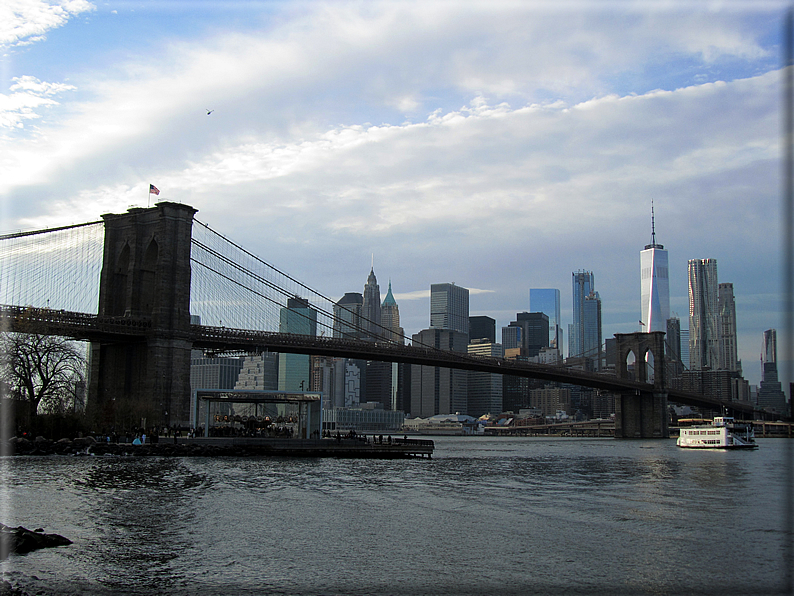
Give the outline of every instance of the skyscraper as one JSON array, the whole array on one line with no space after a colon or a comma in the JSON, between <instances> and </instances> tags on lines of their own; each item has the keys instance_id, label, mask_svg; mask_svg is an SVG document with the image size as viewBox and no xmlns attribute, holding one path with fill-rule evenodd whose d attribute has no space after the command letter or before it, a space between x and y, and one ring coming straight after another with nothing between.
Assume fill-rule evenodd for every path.
<instances>
[{"instance_id":1,"label":"skyscraper","mask_svg":"<svg viewBox=\"0 0 794 596\"><path fill-rule=\"evenodd\" d=\"M771 409L779 413L786 413L786 398L779 381L776 360L776 329L769 329L763 333L762 348L762 378L758 394L758 405L761 407Z\"/></svg>"},{"instance_id":2,"label":"skyscraper","mask_svg":"<svg viewBox=\"0 0 794 596\"><path fill-rule=\"evenodd\" d=\"M689 329L680 329L680 354L681 362L684 367L688 369L690 365L689 340Z\"/></svg>"},{"instance_id":3,"label":"skyscraper","mask_svg":"<svg viewBox=\"0 0 794 596\"><path fill-rule=\"evenodd\" d=\"M333 338L359 339L363 336L361 322L361 314L363 302L363 297L361 293L348 292L338 301L334 305L333 309L334 313Z\"/></svg>"},{"instance_id":4,"label":"skyscraper","mask_svg":"<svg viewBox=\"0 0 794 596\"><path fill-rule=\"evenodd\" d=\"M682 357L682 331L680 327L680 319L676 316L672 316L667 321L667 327L665 339L665 351L668 361L672 365L671 369L674 377L680 376L683 372ZM688 358L686 364L688 367Z\"/></svg>"},{"instance_id":5,"label":"skyscraper","mask_svg":"<svg viewBox=\"0 0 794 596\"><path fill-rule=\"evenodd\" d=\"M468 396L467 411L468 415L476 417L489 413L496 414L502 412L503 377L499 374L469 371L468 376ZM476 339L468 345L468 353L491 357L503 357L504 353L502 346L488 339Z\"/></svg>"},{"instance_id":6,"label":"skyscraper","mask_svg":"<svg viewBox=\"0 0 794 596\"><path fill-rule=\"evenodd\" d=\"M469 335L469 290L451 283L431 284L431 305L430 328L445 329L458 331Z\"/></svg>"},{"instance_id":7,"label":"skyscraper","mask_svg":"<svg viewBox=\"0 0 794 596\"><path fill-rule=\"evenodd\" d=\"M469 343L471 344L475 340L482 339L486 339L495 344L496 338L495 326L496 320L487 316L469 316Z\"/></svg>"},{"instance_id":8,"label":"skyscraper","mask_svg":"<svg viewBox=\"0 0 794 596\"><path fill-rule=\"evenodd\" d=\"M410 412L412 416L428 417L438 414L467 413L468 391L468 371L413 364L411 368L411 399ZM466 353L468 349L468 334L450 329L430 328L413 335L413 345L427 346L439 349Z\"/></svg>"},{"instance_id":9,"label":"skyscraper","mask_svg":"<svg viewBox=\"0 0 794 596\"><path fill-rule=\"evenodd\" d=\"M392 293L391 282L390 280L387 293L381 305L381 324L384 329L384 335L387 340L395 343L404 344L403 330L400 326L399 308Z\"/></svg>"},{"instance_id":10,"label":"skyscraper","mask_svg":"<svg viewBox=\"0 0 794 596\"><path fill-rule=\"evenodd\" d=\"M693 259L688 261L689 293L689 338L690 370L716 370L719 366L719 334L717 259Z\"/></svg>"},{"instance_id":11,"label":"skyscraper","mask_svg":"<svg viewBox=\"0 0 794 596\"><path fill-rule=\"evenodd\" d=\"M583 344L583 355L590 363L592 370L601 370L602 366L602 330L601 301L598 292L592 291L584 300L583 313L583 332L582 336Z\"/></svg>"},{"instance_id":12,"label":"skyscraper","mask_svg":"<svg viewBox=\"0 0 794 596\"><path fill-rule=\"evenodd\" d=\"M581 357L585 355L584 334L584 318L585 300L594 290L594 274L590 271L581 270L572 273L573 323L569 325L569 357Z\"/></svg>"},{"instance_id":13,"label":"skyscraper","mask_svg":"<svg viewBox=\"0 0 794 596\"><path fill-rule=\"evenodd\" d=\"M287 307L280 310L280 317L279 332L312 336L316 336L317 320L317 311L309 305L308 300L297 296L288 300ZM310 356L301 354L280 354L278 360L279 369L278 380L278 387L280 391L309 391L311 374L310 365Z\"/></svg>"},{"instance_id":14,"label":"skyscraper","mask_svg":"<svg viewBox=\"0 0 794 596\"><path fill-rule=\"evenodd\" d=\"M537 356L541 348L548 347L549 341L549 318L545 313L539 312L527 313L529 312L524 312L516 314L516 320L510 323L508 328L503 328L503 342L509 341L511 348L517 347L521 349L520 355L526 357L533 357ZM521 329L516 335L519 343L514 347L510 327ZM506 334L508 339L504 340Z\"/></svg>"},{"instance_id":15,"label":"skyscraper","mask_svg":"<svg viewBox=\"0 0 794 596\"><path fill-rule=\"evenodd\" d=\"M719 332L719 369L741 373L741 363L738 359L736 309L732 283L718 283L718 292Z\"/></svg>"},{"instance_id":16,"label":"skyscraper","mask_svg":"<svg viewBox=\"0 0 794 596\"><path fill-rule=\"evenodd\" d=\"M670 317L669 294L668 253L661 244L657 244L655 236L655 219L652 205L652 233L651 242L640 252L641 286L641 312L640 319L644 325L644 332L661 331L666 332L667 319Z\"/></svg>"},{"instance_id":17,"label":"skyscraper","mask_svg":"<svg viewBox=\"0 0 794 596\"><path fill-rule=\"evenodd\" d=\"M530 312L541 312L547 314L549 321L549 346L558 349L562 355L562 346L563 334L561 325L560 308L560 293L559 289L530 289Z\"/></svg>"},{"instance_id":18,"label":"skyscraper","mask_svg":"<svg viewBox=\"0 0 794 596\"><path fill-rule=\"evenodd\" d=\"M366 330L366 334L365 339L375 340L383 335L383 331L381 327L381 304L379 288L373 266L364 287L362 310L362 325Z\"/></svg>"}]
</instances>

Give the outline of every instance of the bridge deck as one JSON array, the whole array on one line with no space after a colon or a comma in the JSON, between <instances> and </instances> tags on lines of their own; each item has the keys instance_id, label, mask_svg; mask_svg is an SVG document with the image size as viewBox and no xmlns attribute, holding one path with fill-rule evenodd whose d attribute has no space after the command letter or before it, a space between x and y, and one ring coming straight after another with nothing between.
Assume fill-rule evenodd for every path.
<instances>
[{"instance_id":1,"label":"bridge deck","mask_svg":"<svg viewBox=\"0 0 794 596\"><path fill-rule=\"evenodd\" d=\"M653 385L625 379L619 379L612 375L582 371L564 367L502 359L414 346L406 346L385 342L375 342L197 325L191 325L181 338L190 342L194 348L204 349L216 354L239 353L251 353L269 350L275 352L333 356L443 367L524 377L578 385L615 392L653 392ZM134 338L144 341L154 332L150 320L144 318L112 317L41 308L0 305L0 325L5 331L61 335L89 341L115 341ZM669 402L708 408L721 411L724 406L731 412L752 415L765 414L752 404L726 401L673 389L667 389L667 398Z\"/></svg>"}]
</instances>

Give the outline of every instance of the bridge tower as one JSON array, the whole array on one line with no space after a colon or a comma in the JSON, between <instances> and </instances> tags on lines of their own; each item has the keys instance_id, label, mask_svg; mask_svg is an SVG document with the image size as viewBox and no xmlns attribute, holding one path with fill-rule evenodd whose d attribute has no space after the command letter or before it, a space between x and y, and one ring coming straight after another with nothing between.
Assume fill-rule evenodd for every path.
<instances>
[{"instance_id":1,"label":"bridge tower","mask_svg":"<svg viewBox=\"0 0 794 596\"><path fill-rule=\"evenodd\" d=\"M105 229L103 264L100 278L99 315L150 321L151 326L145 338L91 342L88 403L101 425L113 426L122 420L133 421L136 427L142 418L147 426L179 424L187 424L190 418L190 357L192 345L190 334L191 237L193 217L197 210L189 206L170 202L161 202L150 208L130 208L126 214L103 214Z\"/></svg>"},{"instance_id":2,"label":"bridge tower","mask_svg":"<svg viewBox=\"0 0 794 596\"><path fill-rule=\"evenodd\" d=\"M629 380L628 361L629 354L633 352L635 359L635 380L645 383L650 382L652 361L653 390L624 392L617 394L615 404L615 438L669 438L667 403L666 372L664 332L658 331L645 333L615 334L617 358L616 367L617 378ZM646 358L649 353L651 358Z\"/></svg>"}]
</instances>

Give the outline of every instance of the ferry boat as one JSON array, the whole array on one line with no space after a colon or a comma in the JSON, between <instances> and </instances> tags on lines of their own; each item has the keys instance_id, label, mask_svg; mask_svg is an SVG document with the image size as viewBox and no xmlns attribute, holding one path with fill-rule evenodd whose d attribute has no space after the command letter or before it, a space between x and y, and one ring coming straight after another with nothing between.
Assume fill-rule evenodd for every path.
<instances>
[{"instance_id":1,"label":"ferry boat","mask_svg":"<svg viewBox=\"0 0 794 596\"><path fill-rule=\"evenodd\" d=\"M677 446L684 448L709 449L754 449L758 447L755 441L754 432L750 424L736 424L733 417L722 416L714 418L711 426L699 426L680 429L680 434L677 440Z\"/></svg>"}]
</instances>

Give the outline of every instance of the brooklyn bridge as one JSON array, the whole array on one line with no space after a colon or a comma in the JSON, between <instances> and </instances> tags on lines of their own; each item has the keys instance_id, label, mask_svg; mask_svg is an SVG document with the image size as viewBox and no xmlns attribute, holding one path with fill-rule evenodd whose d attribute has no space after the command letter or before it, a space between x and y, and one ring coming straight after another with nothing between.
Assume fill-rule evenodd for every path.
<instances>
[{"instance_id":1,"label":"brooklyn bridge","mask_svg":"<svg viewBox=\"0 0 794 596\"><path fill-rule=\"evenodd\" d=\"M121 214L106 214L98 221L50 229L8 234L0 237L0 327L1 331L62 336L90 342L87 403L98 410L111 408L116 399L145 404L158 425L186 424L190 417L190 351L197 349L213 355L271 352L332 356L470 370L566 383L609 391L615 394L615 437L668 437L668 402L726 411L742 417L762 414L749 403L719 401L707 396L670 389L663 332L616 334L617 364L614 374L594 373L559 365L546 365L442 350L429 346L384 340L364 341L333 332L350 326L349 316L340 327L333 300L270 264L194 218L197 210L184 204L162 202L151 208L132 208ZM306 299L317 313L318 336L278 333L280 311L294 297ZM638 365L633 376L629 372L630 354ZM652 373L645 361L654 362Z\"/></svg>"}]
</instances>

